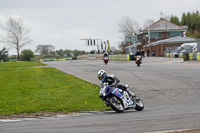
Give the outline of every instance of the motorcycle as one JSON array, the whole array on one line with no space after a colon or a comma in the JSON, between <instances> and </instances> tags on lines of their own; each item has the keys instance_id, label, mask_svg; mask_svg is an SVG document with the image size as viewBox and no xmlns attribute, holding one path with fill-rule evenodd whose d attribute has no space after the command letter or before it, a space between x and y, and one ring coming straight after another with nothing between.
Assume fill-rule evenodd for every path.
<instances>
[{"instance_id":1,"label":"motorcycle","mask_svg":"<svg viewBox=\"0 0 200 133\"><path fill-rule=\"evenodd\" d=\"M137 55L136 58L136 63L139 68L140 64L142 64L141 60L142 62L142 58L141 55Z\"/></svg>"},{"instance_id":2,"label":"motorcycle","mask_svg":"<svg viewBox=\"0 0 200 133\"><path fill-rule=\"evenodd\" d=\"M104 101L106 106L109 106L114 110L119 113L121 113L125 111L123 110L134 109L137 111L142 111L144 109L144 105L141 99L136 96L132 97L130 97L128 93L125 91L121 89L116 87L112 87L106 84L102 85L101 85L99 93L99 97Z\"/></svg>"},{"instance_id":3,"label":"motorcycle","mask_svg":"<svg viewBox=\"0 0 200 133\"><path fill-rule=\"evenodd\" d=\"M109 59L106 55L104 58L104 62L106 66L107 64Z\"/></svg>"}]
</instances>

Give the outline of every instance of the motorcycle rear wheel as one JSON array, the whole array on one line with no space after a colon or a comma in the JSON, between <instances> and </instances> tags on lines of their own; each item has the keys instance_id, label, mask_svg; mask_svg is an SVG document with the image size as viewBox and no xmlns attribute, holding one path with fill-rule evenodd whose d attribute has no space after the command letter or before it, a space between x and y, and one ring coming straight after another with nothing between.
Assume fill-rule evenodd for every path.
<instances>
[{"instance_id":1,"label":"motorcycle rear wheel","mask_svg":"<svg viewBox=\"0 0 200 133\"><path fill-rule=\"evenodd\" d=\"M119 113L122 113L124 110L123 103L118 99L117 98L117 97L113 95L113 96L108 98L108 101L107 101L110 107L114 110Z\"/></svg>"}]
</instances>

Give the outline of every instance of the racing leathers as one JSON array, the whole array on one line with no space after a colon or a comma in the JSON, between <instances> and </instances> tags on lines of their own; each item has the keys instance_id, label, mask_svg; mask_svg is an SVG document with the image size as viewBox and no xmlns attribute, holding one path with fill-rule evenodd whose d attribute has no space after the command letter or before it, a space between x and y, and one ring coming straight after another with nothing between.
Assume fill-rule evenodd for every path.
<instances>
[{"instance_id":1,"label":"racing leathers","mask_svg":"<svg viewBox=\"0 0 200 133\"><path fill-rule=\"evenodd\" d=\"M106 54L105 52L104 57L109 57L107 52Z\"/></svg>"},{"instance_id":2,"label":"racing leathers","mask_svg":"<svg viewBox=\"0 0 200 133\"><path fill-rule=\"evenodd\" d=\"M121 84L119 79L113 75L109 75L108 73L107 77L103 83L106 83L112 87L117 87L125 91L129 94L130 97L134 97L134 93L132 93L129 89L127 84Z\"/></svg>"}]
</instances>

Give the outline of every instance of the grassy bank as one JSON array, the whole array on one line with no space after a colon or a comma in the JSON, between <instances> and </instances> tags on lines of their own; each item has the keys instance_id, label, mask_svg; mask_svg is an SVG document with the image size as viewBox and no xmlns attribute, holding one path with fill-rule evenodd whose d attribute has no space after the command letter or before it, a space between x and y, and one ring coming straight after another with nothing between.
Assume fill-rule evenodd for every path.
<instances>
[{"instance_id":1,"label":"grassy bank","mask_svg":"<svg viewBox=\"0 0 200 133\"><path fill-rule=\"evenodd\" d=\"M10 62L8 63L0 63L0 115L20 114L27 113L33 113L42 111L57 112L63 112L65 113L77 111L98 110L107 109L101 100L98 96L98 91L99 89L97 85L92 84L88 82L62 72L54 68L48 67L40 67L34 68L34 66L44 66L46 65L36 62Z\"/></svg>"}]
</instances>

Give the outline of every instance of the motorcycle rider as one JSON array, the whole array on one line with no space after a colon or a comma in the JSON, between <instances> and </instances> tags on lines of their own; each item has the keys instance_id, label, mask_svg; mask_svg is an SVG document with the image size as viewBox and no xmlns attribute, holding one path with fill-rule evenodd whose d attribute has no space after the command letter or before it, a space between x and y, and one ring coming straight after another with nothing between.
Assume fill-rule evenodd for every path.
<instances>
[{"instance_id":1,"label":"motorcycle rider","mask_svg":"<svg viewBox=\"0 0 200 133\"><path fill-rule=\"evenodd\" d=\"M136 55L135 53L135 57L140 56L141 56L141 61L142 59L142 55L140 50L137 50ZM137 58L136 57L136 59L137 59Z\"/></svg>"},{"instance_id":2,"label":"motorcycle rider","mask_svg":"<svg viewBox=\"0 0 200 133\"><path fill-rule=\"evenodd\" d=\"M137 50L136 54L135 55L135 56L140 55L141 55L141 51Z\"/></svg>"},{"instance_id":3,"label":"motorcycle rider","mask_svg":"<svg viewBox=\"0 0 200 133\"><path fill-rule=\"evenodd\" d=\"M108 53L106 51L103 57L109 57Z\"/></svg>"},{"instance_id":4,"label":"motorcycle rider","mask_svg":"<svg viewBox=\"0 0 200 133\"><path fill-rule=\"evenodd\" d=\"M100 80L100 84L104 83L108 83L108 85L110 85L112 87L117 87L127 92L132 99L134 97L134 93L132 93L129 89L127 84L121 84L119 79L112 74L106 74L106 71L102 70L101 69L98 73L98 79Z\"/></svg>"}]
</instances>

